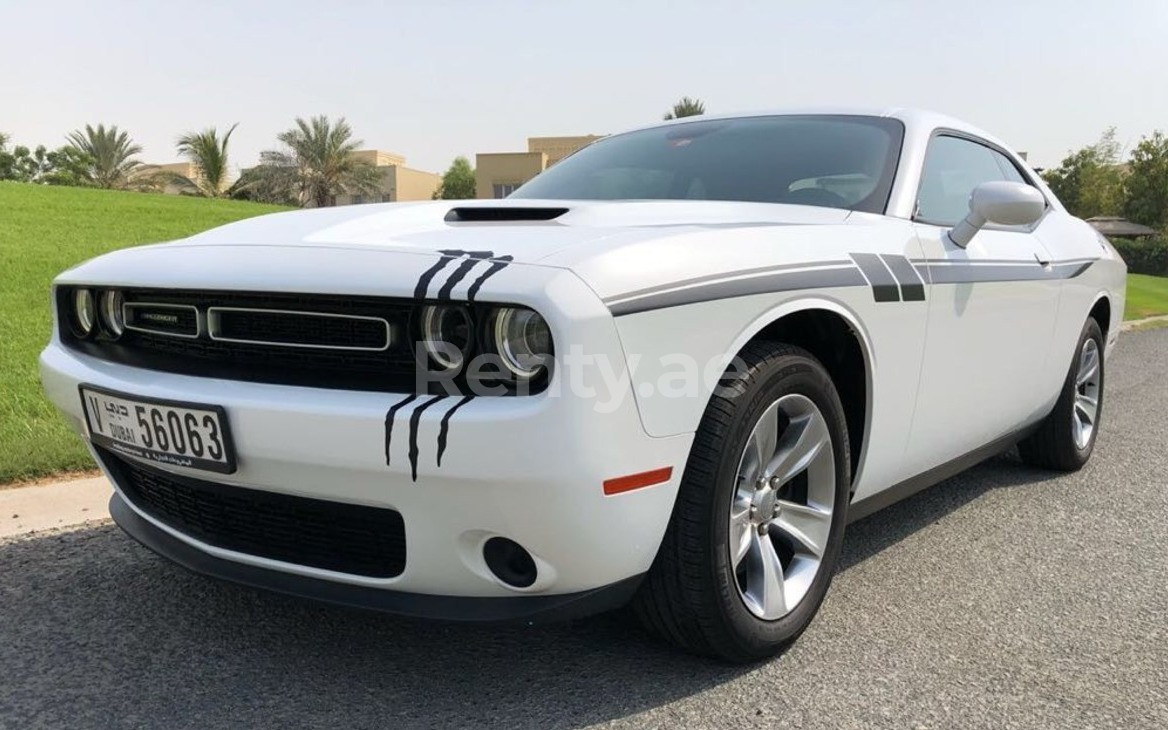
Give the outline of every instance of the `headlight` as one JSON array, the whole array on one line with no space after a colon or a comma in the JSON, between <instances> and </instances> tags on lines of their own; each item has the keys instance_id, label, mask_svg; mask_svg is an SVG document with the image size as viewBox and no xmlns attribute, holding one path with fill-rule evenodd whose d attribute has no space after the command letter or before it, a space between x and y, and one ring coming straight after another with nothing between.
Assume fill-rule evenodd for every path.
<instances>
[{"instance_id":1,"label":"headlight","mask_svg":"<svg viewBox=\"0 0 1168 730\"><path fill-rule=\"evenodd\" d=\"M73 306L72 317L73 329L78 337L88 337L93 331L96 319L94 295L90 289L81 288L74 291L72 299Z\"/></svg>"},{"instance_id":2,"label":"headlight","mask_svg":"<svg viewBox=\"0 0 1168 730\"><path fill-rule=\"evenodd\" d=\"M450 305L429 305L423 310L421 319L422 339L425 351L436 364L445 369L456 370L462 367L471 344L473 333L468 312L463 307Z\"/></svg>"},{"instance_id":3,"label":"headlight","mask_svg":"<svg viewBox=\"0 0 1168 730\"><path fill-rule=\"evenodd\" d=\"M530 379L541 373L548 365L551 358L551 333L545 321L537 312L527 309L505 307L498 310L495 315L494 326L495 347L503 363L518 379Z\"/></svg>"},{"instance_id":4,"label":"headlight","mask_svg":"<svg viewBox=\"0 0 1168 730\"><path fill-rule=\"evenodd\" d=\"M123 305L124 295L118 290L106 290L101 295L101 318L104 325L109 334L116 338L121 336L124 331Z\"/></svg>"}]
</instances>

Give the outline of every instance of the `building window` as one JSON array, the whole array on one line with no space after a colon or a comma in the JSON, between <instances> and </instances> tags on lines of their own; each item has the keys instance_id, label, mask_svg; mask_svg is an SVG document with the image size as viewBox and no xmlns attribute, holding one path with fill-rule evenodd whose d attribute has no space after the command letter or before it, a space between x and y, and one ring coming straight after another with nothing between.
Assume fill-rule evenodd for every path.
<instances>
[{"instance_id":1,"label":"building window","mask_svg":"<svg viewBox=\"0 0 1168 730\"><path fill-rule=\"evenodd\" d=\"M352 204L362 204L366 203L364 195L353 195L351 201Z\"/></svg>"},{"instance_id":2,"label":"building window","mask_svg":"<svg viewBox=\"0 0 1168 730\"><path fill-rule=\"evenodd\" d=\"M520 187L521 183L495 183L493 186L493 198L498 199L507 197Z\"/></svg>"}]
</instances>

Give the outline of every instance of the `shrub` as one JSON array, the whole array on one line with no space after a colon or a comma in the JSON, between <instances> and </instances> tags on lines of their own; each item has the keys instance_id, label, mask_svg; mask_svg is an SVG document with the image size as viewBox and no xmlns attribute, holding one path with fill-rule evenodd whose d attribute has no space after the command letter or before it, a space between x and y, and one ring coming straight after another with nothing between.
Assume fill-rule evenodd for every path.
<instances>
[{"instance_id":1,"label":"shrub","mask_svg":"<svg viewBox=\"0 0 1168 730\"><path fill-rule=\"evenodd\" d=\"M1111 242L1126 262L1130 273L1144 274L1156 276L1168 276L1168 234L1161 234L1150 238L1140 240L1118 239L1111 239Z\"/></svg>"}]
</instances>

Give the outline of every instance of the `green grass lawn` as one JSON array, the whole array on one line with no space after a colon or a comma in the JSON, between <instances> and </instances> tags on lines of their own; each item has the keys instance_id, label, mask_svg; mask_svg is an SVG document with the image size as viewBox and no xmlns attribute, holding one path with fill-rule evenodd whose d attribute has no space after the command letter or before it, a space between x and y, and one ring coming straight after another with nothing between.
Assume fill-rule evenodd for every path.
<instances>
[{"instance_id":1,"label":"green grass lawn","mask_svg":"<svg viewBox=\"0 0 1168 730\"><path fill-rule=\"evenodd\" d=\"M1140 319L1157 315L1168 315L1168 277L1158 277L1135 274L1129 274L1127 284L1125 319L1130 320Z\"/></svg>"},{"instance_id":2,"label":"green grass lawn","mask_svg":"<svg viewBox=\"0 0 1168 730\"><path fill-rule=\"evenodd\" d=\"M93 465L80 440L67 429L63 420L42 395L36 359L49 338L51 326L49 302L50 282L57 274L75 264L114 249L184 237L215 226L280 209L241 201L215 201L188 197L56 187L0 182L0 483L62 471L89 468Z\"/></svg>"}]
</instances>

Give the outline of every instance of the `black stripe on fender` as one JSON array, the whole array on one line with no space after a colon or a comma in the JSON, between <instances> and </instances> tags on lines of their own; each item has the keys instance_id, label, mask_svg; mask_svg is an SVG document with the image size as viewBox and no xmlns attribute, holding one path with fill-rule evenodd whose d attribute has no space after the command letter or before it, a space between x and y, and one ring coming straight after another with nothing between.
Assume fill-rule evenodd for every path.
<instances>
[{"instance_id":1,"label":"black stripe on fender","mask_svg":"<svg viewBox=\"0 0 1168 730\"><path fill-rule=\"evenodd\" d=\"M909 260L903 256L881 254L880 257L898 281L903 301L925 301L924 283Z\"/></svg>"},{"instance_id":2,"label":"black stripe on fender","mask_svg":"<svg viewBox=\"0 0 1168 730\"><path fill-rule=\"evenodd\" d=\"M391 464L391 441L392 433L397 412L402 408L417 398L417 394L410 394L403 399L396 403L388 409L385 420L385 454L387 466Z\"/></svg>"},{"instance_id":3,"label":"black stripe on fender","mask_svg":"<svg viewBox=\"0 0 1168 730\"><path fill-rule=\"evenodd\" d=\"M815 268L816 264L778 267L745 277L736 277L732 274L713 279L706 277L674 285L627 294L604 300L614 317L659 309L750 295L821 288L864 286L867 282L856 267L850 264L832 265Z\"/></svg>"},{"instance_id":4,"label":"black stripe on fender","mask_svg":"<svg viewBox=\"0 0 1168 730\"><path fill-rule=\"evenodd\" d=\"M916 269L927 268L933 285L1002 282L1014 282L1070 279L1079 276L1092 266L1096 260L1070 260L1052 263L1044 266L1035 261L978 261L939 259L916 261Z\"/></svg>"},{"instance_id":5,"label":"black stripe on fender","mask_svg":"<svg viewBox=\"0 0 1168 730\"><path fill-rule=\"evenodd\" d=\"M411 466L411 475L413 483L417 481L417 467L419 452L417 440L419 424L422 413L431 406L449 396L445 395L437 395L431 399L415 407L410 417L409 424L409 449L408 454Z\"/></svg>"},{"instance_id":6,"label":"black stripe on fender","mask_svg":"<svg viewBox=\"0 0 1168 730\"><path fill-rule=\"evenodd\" d=\"M896 302L900 300L899 288L897 281L883 263L878 255L869 253L852 253L851 257L859 267L873 289L874 301L879 302Z\"/></svg>"},{"instance_id":7,"label":"black stripe on fender","mask_svg":"<svg viewBox=\"0 0 1168 730\"><path fill-rule=\"evenodd\" d=\"M446 450L449 423L455 412L468 403L476 396L473 395L465 395L452 407L445 413L441 420L437 441L437 448L436 465L440 468L442 456Z\"/></svg>"}]
</instances>

